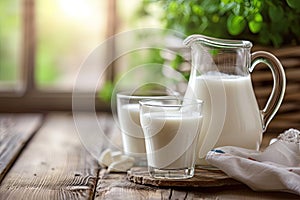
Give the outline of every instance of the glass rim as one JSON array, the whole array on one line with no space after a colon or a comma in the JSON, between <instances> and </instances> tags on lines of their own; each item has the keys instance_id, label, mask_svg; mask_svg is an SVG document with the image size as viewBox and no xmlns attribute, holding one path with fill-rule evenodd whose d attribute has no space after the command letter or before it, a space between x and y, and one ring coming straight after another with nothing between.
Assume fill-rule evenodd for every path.
<instances>
[{"instance_id":1,"label":"glass rim","mask_svg":"<svg viewBox=\"0 0 300 200\"><path fill-rule=\"evenodd\" d=\"M117 93L117 98L134 99L147 99L151 100L156 99L167 99L171 97L179 97L181 96L179 92L173 91L169 94L168 95L167 91L157 90L151 90L147 92L145 92L145 95L139 94L141 93L136 94L136 95L131 93L131 91L122 91ZM152 96L152 95L156 95L157 96Z\"/></svg>"},{"instance_id":2,"label":"glass rim","mask_svg":"<svg viewBox=\"0 0 300 200\"><path fill-rule=\"evenodd\" d=\"M203 105L204 101L199 99L181 98L177 98L173 97L175 98L159 99L144 99L139 101L139 103L141 106L154 107L182 107L194 105L199 104L199 105ZM184 100L187 100L187 103L185 104L151 104L147 102L152 102L157 100L181 100L181 102L184 102Z\"/></svg>"}]
</instances>

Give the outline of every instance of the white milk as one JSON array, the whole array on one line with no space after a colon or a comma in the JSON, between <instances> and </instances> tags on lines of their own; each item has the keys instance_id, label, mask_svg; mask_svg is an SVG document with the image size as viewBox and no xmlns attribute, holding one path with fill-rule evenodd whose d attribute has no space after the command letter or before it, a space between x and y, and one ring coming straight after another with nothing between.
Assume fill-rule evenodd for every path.
<instances>
[{"instance_id":1,"label":"white milk","mask_svg":"<svg viewBox=\"0 0 300 200\"><path fill-rule=\"evenodd\" d=\"M262 137L262 123L256 99L252 87L250 75L245 77L232 75L209 74L211 75L202 75L193 80L194 82L189 83L189 87L186 93L186 97L191 98L195 97L204 101L203 110L203 126L199 138L198 146L199 158L201 159L197 159L197 164L206 164L204 159L208 151L215 147L231 145L229 146L237 146L250 149L258 150Z\"/></svg>"},{"instance_id":2,"label":"white milk","mask_svg":"<svg viewBox=\"0 0 300 200\"><path fill-rule=\"evenodd\" d=\"M199 132L201 128L202 124L202 116L199 115L199 113L193 113L191 112L183 114L179 112L165 111L167 112L155 112L143 114L141 117L141 121L145 136L146 145L147 151L147 159L149 167L169 169L190 168L195 162L195 150L197 143Z\"/></svg>"},{"instance_id":3,"label":"white milk","mask_svg":"<svg viewBox=\"0 0 300 200\"><path fill-rule=\"evenodd\" d=\"M138 157L140 152L140 156L144 156L142 154L146 153L144 137L143 131L140 124L139 108L139 104L127 104L122 106L119 108L118 106L118 115L120 126L121 126L122 134L123 147L126 154L131 154L129 155L137 154Z\"/></svg>"}]
</instances>

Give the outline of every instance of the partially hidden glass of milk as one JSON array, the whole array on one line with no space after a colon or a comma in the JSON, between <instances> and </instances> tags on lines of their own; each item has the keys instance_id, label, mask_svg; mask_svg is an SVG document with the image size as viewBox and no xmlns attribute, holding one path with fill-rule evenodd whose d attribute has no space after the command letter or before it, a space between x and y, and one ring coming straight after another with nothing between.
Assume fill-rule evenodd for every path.
<instances>
[{"instance_id":1,"label":"partially hidden glass of milk","mask_svg":"<svg viewBox=\"0 0 300 200\"><path fill-rule=\"evenodd\" d=\"M161 91L151 91L144 93L132 93L128 91L117 93L117 105L118 119L121 130L122 140L124 153L128 155L136 158L136 164L142 166L146 164L146 149L145 145L144 134L140 122L140 108L139 101L145 99L162 99L169 98L171 94L175 96L174 97L178 96L178 92L171 92Z\"/></svg>"},{"instance_id":2,"label":"partially hidden glass of milk","mask_svg":"<svg viewBox=\"0 0 300 200\"><path fill-rule=\"evenodd\" d=\"M118 111L119 121L121 128L122 134L122 138L124 151L126 154L145 157L146 151L143 131L140 124L139 106L138 102L137 104L125 104L118 107Z\"/></svg>"}]
</instances>

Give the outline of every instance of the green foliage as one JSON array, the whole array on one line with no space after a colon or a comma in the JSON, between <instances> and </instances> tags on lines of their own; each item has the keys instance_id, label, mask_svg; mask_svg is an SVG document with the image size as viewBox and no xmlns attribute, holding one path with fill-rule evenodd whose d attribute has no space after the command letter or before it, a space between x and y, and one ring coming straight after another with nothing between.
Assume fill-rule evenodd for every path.
<instances>
[{"instance_id":1,"label":"green foliage","mask_svg":"<svg viewBox=\"0 0 300 200\"><path fill-rule=\"evenodd\" d=\"M180 65L184 62L184 58L180 55L178 53L172 61L171 59L170 66L171 67L176 70L180 72L186 80L188 80L190 75L190 73L185 71L181 71L180 69Z\"/></svg>"},{"instance_id":2,"label":"green foliage","mask_svg":"<svg viewBox=\"0 0 300 200\"><path fill-rule=\"evenodd\" d=\"M158 64L164 64L164 59L160 55L160 49L148 49L144 50L134 51L129 53L123 56L123 58L126 57L128 67L125 71L121 72L115 76L113 81L106 81L101 89L97 94L100 99L106 102L110 102L111 98L113 94L113 90L115 89L115 85L119 82L123 75L126 75L126 78L123 77L121 86L122 88L117 88L126 90L129 88L136 87L137 79L142 78L152 80L156 79L161 76L162 71L154 71L159 68L155 68L155 70L151 69L151 63ZM144 66L142 65L149 64L149 72L145 74L140 74L132 73L126 74L129 70L135 67ZM140 89L141 91L146 90L156 89L158 85L149 84Z\"/></svg>"},{"instance_id":3,"label":"green foliage","mask_svg":"<svg viewBox=\"0 0 300 200\"><path fill-rule=\"evenodd\" d=\"M155 17L160 16L160 20L165 28L178 31L186 35L197 34L203 34L212 37L234 39L244 39L249 40L256 44L278 47L285 45L300 44L300 0L144 0L141 5L140 9L136 13L135 19L139 20L145 17ZM163 63L158 50L147 55L147 57L135 56L128 65L133 66L144 63ZM180 71L180 66L184 60L180 55L176 55L176 57L171 61L170 66L179 71L188 79L190 73ZM114 82L109 84L102 92L106 95L106 90L113 89ZM160 8L163 8L163 13L158 15L157 10L153 9L153 4Z\"/></svg>"},{"instance_id":4,"label":"green foliage","mask_svg":"<svg viewBox=\"0 0 300 200\"><path fill-rule=\"evenodd\" d=\"M166 0L164 1L145 1L144 6L155 4L160 4L164 9L162 20L166 28L178 30L187 35L196 34L196 33L214 37L224 38L245 39L250 40L256 44L267 45L271 45L277 47L288 44L300 44L300 0ZM147 13L154 15L156 13Z\"/></svg>"},{"instance_id":5,"label":"green foliage","mask_svg":"<svg viewBox=\"0 0 300 200\"><path fill-rule=\"evenodd\" d=\"M103 86L101 90L99 91L97 95L98 95L98 97L106 102L109 102L111 100L112 92L113 94L114 84L110 81L106 81Z\"/></svg>"}]
</instances>

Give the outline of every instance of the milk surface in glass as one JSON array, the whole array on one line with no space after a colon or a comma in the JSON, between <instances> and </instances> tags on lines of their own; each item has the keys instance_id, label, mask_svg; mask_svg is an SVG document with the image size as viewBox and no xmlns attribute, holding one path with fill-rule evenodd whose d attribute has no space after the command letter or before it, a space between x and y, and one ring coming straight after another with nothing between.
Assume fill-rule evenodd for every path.
<instances>
[{"instance_id":1,"label":"milk surface in glass","mask_svg":"<svg viewBox=\"0 0 300 200\"><path fill-rule=\"evenodd\" d=\"M215 72L198 76L189 86L185 95L185 97L191 98L195 97L204 101L203 110L203 126L199 138L198 145L199 159L197 159L197 164L204 165L206 164L204 159L208 151L215 147L224 146L237 146L245 148L258 150L262 137L262 123L256 99L252 87L250 75L246 76L228 75Z\"/></svg>"}]
</instances>

